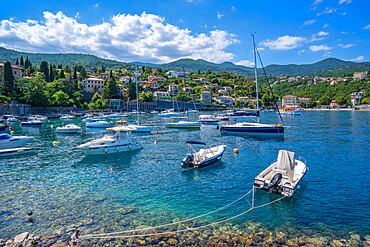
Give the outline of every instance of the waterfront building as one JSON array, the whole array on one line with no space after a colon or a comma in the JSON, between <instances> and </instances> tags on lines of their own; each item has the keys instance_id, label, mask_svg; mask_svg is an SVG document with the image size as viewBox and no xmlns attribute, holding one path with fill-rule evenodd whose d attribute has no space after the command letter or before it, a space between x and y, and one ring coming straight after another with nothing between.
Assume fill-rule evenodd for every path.
<instances>
[{"instance_id":1,"label":"waterfront building","mask_svg":"<svg viewBox=\"0 0 370 247\"><path fill-rule=\"evenodd\" d=\"M102 94L102 88L103 90L105 80L93 77L91 77L86 79L81 82L84 87L83 91L86 92L90 93L94 93L99 92L97 93Z\"/></svg>"},{"instance_id":2,"label":"waterfront building","mask_svg":"<svg viewBox=\"0 0 370 247\"><path fill-rule=\"evenodd\" d=\"M207 91L203 91L202 93L201 91L201 101L205 103L206 104L211 104L212 102L212 96L211 92Z\"/></svg>"},{"instance_id":3,"label":"waterfront building","mask_svg":"<svg viewBox=\"0 0 370 247\"><path fill-rule=\"evenodd\" d=\"M285 95L287 96L283 96L282 101L282 107L295 107L297 104L297 97L295 96L289 95Z\"/></svg>"},{"instance_id":4,"label":"waterfront building","mask_svg":"<svg viewBox=\"0 0 370 247\"><path fill-rule=\"evenodd\" d=\"M154 97L156 97L158 99L166 98L170 98L170 93L166 91L155 91L154 93Z\"/></svg>"}]
</instances>

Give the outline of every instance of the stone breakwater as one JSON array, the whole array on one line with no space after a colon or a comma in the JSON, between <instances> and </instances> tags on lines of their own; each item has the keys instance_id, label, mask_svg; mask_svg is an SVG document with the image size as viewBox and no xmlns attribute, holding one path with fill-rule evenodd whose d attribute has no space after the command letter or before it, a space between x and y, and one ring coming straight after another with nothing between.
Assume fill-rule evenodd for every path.
<instances>
[{"instance_id":1,"label":"stone breakwater","mask_svg":"<svg viewBox=\"0 0 370 247\"><path fill-rule=\"evenodd\" d=\"M370 235L361 236L351 232L340 236L334 232L305 230L289 228L290 229L270 230L257 223L245 223L246 228L242 230L239 225L231 224L225 224L212 229L197 230L178 234L170 234L147 237L100 239L80 239L79 246L330 246L334 247L347 246L370 246ZM47 236L36 236L26 232L18 235L13 239L0 239L0 247L18 247L22 246L26 247L37 246L53 246L58 247L67 246L68 241L73 232L71 229L68 233L59 234ZM176 229L184 229L185 226L180 226ZM155 233L152 230L145 233ZM99 233L105 233L102 229Z\"/></svg>"}]
</instances>

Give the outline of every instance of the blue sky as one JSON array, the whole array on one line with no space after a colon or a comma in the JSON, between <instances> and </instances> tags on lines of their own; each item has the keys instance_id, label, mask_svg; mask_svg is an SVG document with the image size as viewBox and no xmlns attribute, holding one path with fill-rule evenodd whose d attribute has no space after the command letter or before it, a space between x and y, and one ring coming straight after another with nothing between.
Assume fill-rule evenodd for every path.
<instances>
[{"instance_id":1,"label":"blue sky","mask_svg":"<svg viewBox=\"0 0 370 247\"><path fill-rule=\"evenodd\" d=\"M253 64L251 33L255 33L256 42L265 64L304 64L317 62L329 57L360 62L370 60L370 19L368 13L370 1L364 0L344 0L274 1L257 0L253 1L189 0L176 0L156 1L150 0L122 1L90 1L86 0L72 1L34 1L18 0L16 5L9 1L3 2L0 11L0 46L21 51L30 52L63 53L67 52L91 54L127 62L135 61L161 63L173 61L182 58L202 59L217 63L228 61L248 66Z\"/></svg>"}]
</instances>

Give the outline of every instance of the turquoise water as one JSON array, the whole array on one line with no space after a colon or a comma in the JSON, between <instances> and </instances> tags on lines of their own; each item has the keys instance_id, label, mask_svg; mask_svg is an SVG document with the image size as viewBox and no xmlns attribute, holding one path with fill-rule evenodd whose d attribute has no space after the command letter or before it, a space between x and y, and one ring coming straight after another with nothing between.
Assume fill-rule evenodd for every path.
<instances>
[{"instance_id":1,"label":"turquoise water","mask_svg":"<svg viewBox=\"0 0 370 247\"><path fill-rule=\"evenodd\" d=\"M223 135L213 126L206 126L199 130L187 130L165 129L165 120L147 114L143 121L150 123L158 135L137 136L145 148L132 153L89 158L74 147L89 140L104 136L105 130L86 130L83 122L77 119L72 121L83 128L83 134L73 135L55 135L55 128L62 125L62 120L51 120L40 128L21 127L16 123L12 125L15 135L31 135L36 138L28 145L40 148L36 155L4 159L0 159L0 237L12 237L24 231L45 235L60 234L79 228L82 234L130 229L144 225L153 226L200 215L221 207L237 199L251 189L254 177L276 159L280 148L292 151L306 159L309 170L293 198L286 198L276 203L256 210L232 221L236 225L249 221L260 222L272 229L302 228L314 231L353 232L363 235L370 233L370 215L369 211L370 193L369 173L370 133L370 112L306 111L302 116L284 116L285 124L290 126L283 138L261 137L248 137ZM186 140L204 141L210 145L227 144L222 162L200 170L178 170L182 159L189 150L184 146ZM224 210L208 216L201 220L212 222L236 215L248 209L249 205L245 199ZM279 197L257 190L255 204L260 205L274 200ZM272 112L261 112L261 123L279 122L277 114ZM27 214L29 210L33 211L33 221L29 223ZM232 154L234 148L239 148L240 154ZM59 145L54 146L53 141L60 141Z\"/></svg>"}]
</instances>

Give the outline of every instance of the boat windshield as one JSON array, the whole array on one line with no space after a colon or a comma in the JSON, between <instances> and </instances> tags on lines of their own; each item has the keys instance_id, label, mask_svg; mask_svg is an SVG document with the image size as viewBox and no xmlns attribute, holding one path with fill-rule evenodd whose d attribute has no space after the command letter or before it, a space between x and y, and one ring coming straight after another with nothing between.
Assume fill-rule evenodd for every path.
<instances>
[{"instance_id":1,"label":"boat windshield","mask_svg":"<svg viewBox=\"0 0 370 247\"><path fill-rule=\"evenodd\" d=\"M7 134L0 134L0 140L12 139L11 138L13 137L11 135Z\"/></svg>"}]
</instances>

